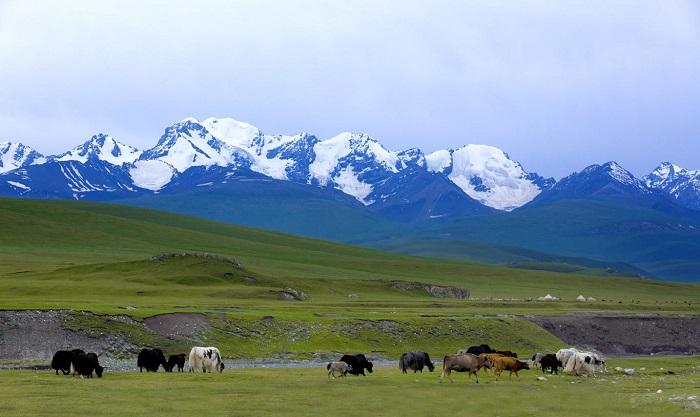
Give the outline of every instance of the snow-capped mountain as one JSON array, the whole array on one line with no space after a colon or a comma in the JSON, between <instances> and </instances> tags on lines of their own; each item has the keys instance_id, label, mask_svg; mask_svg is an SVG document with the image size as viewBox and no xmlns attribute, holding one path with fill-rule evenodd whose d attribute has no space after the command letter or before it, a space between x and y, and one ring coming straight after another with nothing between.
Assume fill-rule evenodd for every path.
<instances>
[{"instance_id":1,"label":"snow-capped mountain","mask_svg":"<svg viewBox=\"0 0 700 417\"><path fill-rule=\"evenodd\" d=\"M615 202L615 203L649 208L670 213L686 214L687 210L671 199L668 194L648 187L645 182L639 179L615 162L611 161L601 165L595 164L587 167L580 172L576 172L560 180L550 189L537 196L529 205L534 206L559 200L588 199Z\"/></svg>"},{"instance_id":2,"label":"snow-capped mountain","mask_svg":"<svg viewBox=\"0 0 700 417\"><path fill-rule=\"evenodd\" d=\"M493 146L481 145L468 145L455 150L440 150L425 156L427 171L441 173L445 175L468 195L486 206L501 210L510 211L527 203L553 184L554 179L545 179L535 174L527 173L518 162L513 161L501 150Z\"/></svg>"},{"instance_id":3,"label":"snow-capped mountain","mask_svg":"<svg viewBox=\"0 0 700 417\"><path fill-rule=\"evenodd\" d=\"M643 178L647 187L665 192L674 198L679 203L686 207L697 210L700 209L700 170L690 170L680 167L669 162L664 162L648 175Z\"/></svg>"},{"instance_id":4,"label":"snow-capped mountain","mask_svg":"<svg viewBox=\"0 0 700 417\"><path fill-rule=\"evenodd\" d=\"M276 179L307 182L309 165L314 161L313 147L319 141L315 137L306 133L302 133L295 135L265 135L257 128L249 124L229 118L209 118L200 123L204 127L216 138L236 148L245 150L249 157L251 170Z\"/></svg>"},{"instance_id":5,"label":"snow-capped mountain","mask_svg":"<svg viewBox=\"0 0 700 417\"><path fill-rule=\"evenodd\" d=\"M323 186L332 186L349 195L366 205L372 204L375 200L368 199L375 185L387 179L399 171L399 159L397 153L389 151L369 135L345 132L327 140L318 142L313 147L315 157L309 168L311 182Z\"/></svg>"},{"instance_id":6,"label":"snow-capped mountain","mask_svg":"<svg viewBox=\"0 0 700 417\"><path fill-rule=\"evenodd\" d=\"M3 194L12 195L50 196L68 198L108 198L111 190L135 193L160 193L191 186L204 187L209 184L226 183L231 177L254 174L278 180L285 180L316 187L337 189L368 207L391 211L391 206L398 206L405 217L431 219L459 213L480 211L483 206L508 211L521 206L549 187L553 181L525 171L522 166L498 148L482 145L469 145L453 150L444 150L425 155L417 148L399 152L388 150L377 140L365 134L344 132L323 141L305 132L295 135L266 135L253 125L227 118L209 118L202 120L187 118L166 128L154 147L141 151L119 142L109 135L98 134L79 146L63 154L46 158L28 149L22 154L17 143L11 150L6 144L2 156L6 174ZM45 175L57 175L65 184L61 187L46 179ZM8 181L26 186L12 186Z\"/></svg>"},{"instance_id":7,"label":"snow-capped mountain","mask_svg":"<svg viewBox=\"0 0 700 417\"><path fill-rule=\"evenodd\" d=\"M126 169L101 161L89 160L85 162L48 160L44 163L25 166L0 175L0 195L39 198L52 198L106 200L122 198L132 195L140 191L133 183Z\"/></svg>"},{"instance_id":8,"label":"snow-capped mountain","mask_svg":"<svg viewBox=\"0 0 700 417\"><path fill-rule=\"evenodd\" d=\"M76 161L82 163L89 161L103 161L116 166L133 163L140 156L141 152L134 148L116 141L111 136L100 133L91 137L88 141L61 155L50 157L50 159L57 161Z\"/></svg>"},{"instance_id":9,"label":"snow-capped mountain","mask_svg":"<svg viewBox=\"0 0 700 417\"><path fill-rule=\"evenodd\" d=\"M614 161L611 161L601 165L595 164L587 167L581 171L573 173L557 182L552 188L538 197L538 199L546 199L569 197L577 198L593 196L619 196L639 194L643 195L651 192L649 188L641 181Z\"/></svg>"},{"instance_id":10,"label":"snow-capped mountain","mask_svg":"<svg viewBox=\"0 0 700 417\"><path fill-rule=\"evenodd\" d=\"M250 157L244 150L214 137L207 129L194 119L188 118L167 128L155 147L143 152L133 164L129 172L136 186L155 191L160 189L169 183L176 174L184 172L193 167L201 167L238 165L250 165Z\"/></svg>"},{"instance_id":11,"label":"snow-capped mountain","mask_svg":"<svg viewBox=\"0 0 700 417\"><path fill-rule=\"evenodd\" d=\"M7 172L26 166L34 164L40 164L46 161L45 157L30 147L20 143L6 142L0 142L0 174Z\"/></svg>"}]
</instances>

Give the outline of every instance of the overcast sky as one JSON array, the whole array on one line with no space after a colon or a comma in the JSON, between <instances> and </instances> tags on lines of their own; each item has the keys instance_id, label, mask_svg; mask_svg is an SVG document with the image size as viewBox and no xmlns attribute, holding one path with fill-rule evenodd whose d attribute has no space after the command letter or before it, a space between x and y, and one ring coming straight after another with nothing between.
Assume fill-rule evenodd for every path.
<instances>
[{"instance_id":1,"label":"overcast sky","mask_svg":"<svg viewBox=\"0 0 700 417\"><path fill-rule=\"evenodd\" d=\"M367 132L393 151L417 146L427 152L480 142L501 147L528 170L557 178L590 164L614 160L641 176L665 159L690 168L700 168L700 2L684 1L441 1L162 1L0 1L0 140L20 141L50 155L75 146L96 132L105 132L124 142L143 149L154 145L165 127L186 117L230 117L251 123L270 134L308 131L324 139L345 130Z\"/></svg>"}]
</instances>

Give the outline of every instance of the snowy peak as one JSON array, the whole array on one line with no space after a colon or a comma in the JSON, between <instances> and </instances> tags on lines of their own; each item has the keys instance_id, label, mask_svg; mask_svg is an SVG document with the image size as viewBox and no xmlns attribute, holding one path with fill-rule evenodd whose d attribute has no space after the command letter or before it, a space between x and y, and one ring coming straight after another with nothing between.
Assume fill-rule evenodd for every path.
<instances>
[{"instance_id":1,"label":"snowy peak","mask_svg":"<svg viewBox=\"0 0 700 417\"><path fill-rule=\"evenodd\" d=\"M412 166L425 167L426 161L425 156L421 150L417 148L412 148L405 150L398 153L397 156L401 164L401 169Z\"/></svg>"},{"instance_id":2,"label":"snowy peak","mask_svg":"<svg viewBox=\"0 0 700 417\"><path fill-rule=\"evenodd\" d=\"M700 170L688 170L678 166L669 162L663 162L648 175L643 178L647 186L651 188L665 189L677 182L687 180L700 175Z\"/></svg>"},{"instance_id":3,"label":"snowy peak","mask_svg":"<svg viewBox=\"0 0 700 417\"><path fill-rule=\"evenodd\" d=\"M601 165L594 164L581 171L580 175L594 177L599 176L608 177L614 181L624 186L630 187L644 193L650 192L643 182L621 166L616 161L610 161Z\"/></svg>"},{"instance_id":4,"label":"snowy peak","mask_svg":"<svg viewBox=\"0 0 700 417\"><path fill-rule=\"evenodd\" d=\"M600 165L598 164L591 165L579 172L573 173L557 182L552 188L544 192L537 198L536 203L566 199L593 199L614 201L649 207L654 207L656 203L660 203L659 208L669 206L665 203L673 204L667 197L655 192L647 187L644 183L614 161Z\"/></svg>"},{"instance_id":5,"label":"snowy peak","mask_svg":"<svg viewBox=\"0 0 700 417\"><path fill-rule=\"evenodd\" d=\"M700 209L700 170L689 170L678 166L669 162L665 162L660 165L648 175L644 177L645 184L650 188L668 193L672 197L679 203L691 209Z\"/></svg>"},{"instance_id":6,"label":"snowy peak","mask_svg":"<svg viewBox=\"0 0 700 417\"><path fill-rule=\"evenodd\" d=\"M519 163L512 160L500 149L492 146L471 144L455 150L439 150L426 156L427 169L432 172L442 173L446 176L469 196L487 206L501 210L509 211L521 206L534 199L551 180L540 181L541 177L526 172Z\"/></svg>"},{"instance_id":7,"label":"snowy peak","mask_svg":"<svg viewBox=\"0 0 700 417\"><path fill-rule=\"evenodd\" d=\"M71 150L52 159L60 162L71 161L76 161L82 163L98 160L106 162L116 166L133 163L142 153L134 148L114 140L111 136L100 133L91 137L88 141Z\"/></svg>"},{"instance_id":8,"label":"snowy peak","mask_svg":"<svg viewBox=\"0 0 700 417\"><path fill-rule=\"evenodd\" d=\"M8 142L0 142L0 174L11 171L15 169L34 164L40 164L45 162L47 159L30 147L20 143Z\"/></svg>"},{"instance_id":9,"label":"snowy peak","mask_svg":"<svg viewBox=\"0 0 700 417\"><path fill-rule=\"evenodd\" d=\"M214 137L208 129L193 118L188 118L165 129L164 133L159 140L155 147L143 152L130 170L130 174L136 186L155 191L167 185L177 173L182 173L193 167L230 166L241 167L250 165L250 155L244 150Z\"/></svg>"},{"instance_id":10,"label":"snowy peak","mask_svg":"<svg viewBox=\"0 0 700 417\"><path fill-rule=\"evenodd\" d=\"M230 145L243 148L247 148L252 147L257 138L262 137L262 134L258 128L247 123L238 121L231 118L218 118L210 117L201 122L197 122L196 119L189 118L204 127L210 132L212 136Z\"/></svg>"},{"instance_id":11,"label":"snowy peak","mask_svg":"<svg viewBox=\"0 0 700 417\"><path fill-rule=\"evenodd\" d=\"M240 158L247 159L244 151L213 136L208 129L194 119L186 119L167 128L155 147L143 152L139 160L156 160L166 163L178 172L183 172L194 166L208 166L217 165L224 166L232 164Z\"/></svg>"},{"instance_id":12,"label":"snowy peak","mask_svg":"<svg viewBox=\"0 0 700 417\"><path fill-rule=\"evenodd\" d=\"M366 199L371 193L375 184L386 179L393 174L399 171L399 158L397 153L389 151L373 138L363 133L354 133L344 132L334 137L315 143L313 147L315 158L309 167L310 181L323 186L332 186L347 194L351 195L367 206L374 201Z\"/></svg>"}]
</instances>

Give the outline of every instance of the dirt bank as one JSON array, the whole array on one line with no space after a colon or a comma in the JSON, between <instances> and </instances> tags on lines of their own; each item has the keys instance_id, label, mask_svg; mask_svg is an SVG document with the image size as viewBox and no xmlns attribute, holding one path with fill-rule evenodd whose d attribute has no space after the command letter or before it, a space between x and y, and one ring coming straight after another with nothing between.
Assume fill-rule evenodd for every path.
<instances>
[{"instance_id":1,"label":"dirt bank","mask_svg":"<svg viewBox=\"0 0 700 417\"><path fill-rule=\"evenodd\" d=\"M597 350L608 355L671 354L695 354L700 352L700 316L679 316L675 317L651 315L647 316L609 316L577 314L568 316L552 317L539 316L526 318L573 346Z\"/></svg>"},{"instance_id":2,"label":"dirt bank","mask_svg":"<svg viewBox=\"0 0 700 417\"><path fill-rule=\"evenodd\" d=\"M136 348L119 334L108 333L94 334L73 330L66 326L66 322L74 313L63 311L0 311L0 360L19 361L44 360L50 359L56 350L71 349L78 346L86 350L114 356L118 356L127 351L131 351ZM114 316L116 320L132 320L125 316Z\"/></svg>"},{"instance_id":3,"label":"dirt bank","mask_svg":"<svg viewBox=\"0 0 700 417\"><path fill-rule=\"evenodd\" d=\"M209 329L210 325L205 315L197 313L169 313L167 314L162 314L150 317L144 320L145 325L152 331L162 337L181 339L190 339L197 336L201 332Z\"/></svg>"}]
</instances>

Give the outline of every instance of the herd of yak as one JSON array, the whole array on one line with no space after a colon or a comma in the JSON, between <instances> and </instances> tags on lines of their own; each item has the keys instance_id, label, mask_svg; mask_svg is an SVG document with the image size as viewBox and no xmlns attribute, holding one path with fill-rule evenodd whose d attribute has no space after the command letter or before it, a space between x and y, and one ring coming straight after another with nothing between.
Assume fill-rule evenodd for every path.
<instances>
[{"instance_id":1,"label":"herd of yak","mask_svg":"<svg viewBox=\"0 0 700 417\"><path fill-rule=\"evenodd\" d=\"M52 359L51 368L55 370L57 375L60 370L65 375L71 374L92 378L94 372L98 377L102 377L104 369L99 363L97 355L93 352L85 353L81 348L71 350L60 350L55 353ZM170 355L167 361L162 350L157 348L145 348L140 351L137 360L137 366L141 373L145 368L147 372L156 372L161 365L166 372L173 372L176 366L179 372L183 372L187 355L181 353ZM189 371L214 372L214 371L223 372L225 367L219 350L215 347L193 347L190 352L189 359Z\"/></svg>"},{"instance_id":2,"label":"herd of yak","mask_svg":"<svg viewBox=\"0 0 700 417\"><path fill-rule=\"evenodd\" d=\"M593 376L597 370L605 370L605 361L595 352L580 351L574 348L564 348L555 353L536 353L527 361L518 360L516 353L509 351L497 351L485 344L458 350L457 354L449 354L443 357L443 368L439 379L443 382L445 375L452 382L451 372L467 372L470 378L473 373L478 384L478 371L483 368L485 370L492 369L497 380L503 371L509 371L509 379L514 374L519 378L518 371L540 366L542 372L557 373L562 369L569 374ZM338 376L345 376L349 373L355 375L364 374L365 369L372 373L372 362L367 361L364 355L344 355L340 361L327 363L328 379ZM427 352L408 352L402 354L399 360L399 367L404 374L411 370L415 373L427 367L431 373L435 367Z\"/></svg>"},{"instance_id":3,"label":"herd of yak","mask_svg":"<svg viewBox=\"0 0 700 417\"><path fill-rule=\"evenodd\" d=\"M470 378L473 373L478 384L478 371L491 369L498 379L503 371L509 371L509 378L514 374L519 378L518 371L540 366L542 372L557 373L561 368L565 372L577 375L594 375L597 370L605 368L605 362L597 353L578 350L574 348L564 348L555 353L536 353L527 361L519 360L516 353L509 351L498 351L485 344L458 350L456 354L444 355L440 381L444 380L445 375L453 383L451 372L467 372ZM223 372L224 365L220 351L215 347L192 347L188 358L184 353L170 355L166 361L163 351L157 348L145 348L140 351L137 360L139 371L156 372L161 365L166 372L172 372L176 366L179 372L183 372L186 360L189 359L189 372ZM69 351L61 350L54 354L51 365L58 375L59 370L65 374L85 376L91 378L94 372L98 377L102 376L104 369L99 363L97 355L91 352L86 354L81 348ZM373 363L362 354L350 355L346 354L338 361L329 362L326 366L329 379L349 374L365 376L365 371L373 373ZM408 352L401 355L399 362L399 367L403 373L423 371L426 366L431 373L435 367L427 352Z\"/></svg>"}]
</instances>

